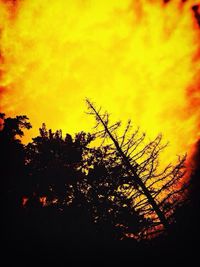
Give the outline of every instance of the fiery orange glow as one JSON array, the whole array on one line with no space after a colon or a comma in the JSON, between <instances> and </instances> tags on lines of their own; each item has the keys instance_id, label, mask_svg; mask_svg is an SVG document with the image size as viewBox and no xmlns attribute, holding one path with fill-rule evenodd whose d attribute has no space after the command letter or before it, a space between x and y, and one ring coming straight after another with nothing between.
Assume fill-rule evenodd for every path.
<instances>
[{"instance_id":1,"label":"fiery orange glow","mask_svg":"<svg viewBox=\"0 0 200 267\"><path fill-rule=\"evenodd\" d=\"M47 197L45 196L43 196L39 198L39 200L43 207L47 205Z\"/></svg>"},{"instance_id":2,"label":"fiery orange glow","mask_svg":"<svg viewBox=\"0 0 200 267\"><path fill-rule=\"evenodd\" d=\"M29 199L27 197L23 197L22 200L22 206L25 207Z\"/></svg>"},{"instance_id":3,"label":"fiery orange glow","mask_svg":"<svg viewBox=\"0 0 200 267\"><path fill-rule=\"evenodd\" d=\"M26 114L30 119L34 127L26 136L24 141L29 141L31 137L37 134L42 122L46 122L47 126L56 129L62 128L66 132L90 131L93 121L89 122L85 110L84 97L89 98L109 111L114 119L126 120L131 118L135 126L139 126L152 138L161 131L170 144L165 154L164 162L173 159L178 154L182 154L190 150L193 143L199 138L200 100L200 32L197 19L199 1L188 1L174 0L170 1L152 0L73 0L44 0L4 1L0 0L0 33L1 38L0 49L1 53L0 62L1 110L9 115ZM191 8L195 5L196 14Z\"/></svg>"}]
</instances>

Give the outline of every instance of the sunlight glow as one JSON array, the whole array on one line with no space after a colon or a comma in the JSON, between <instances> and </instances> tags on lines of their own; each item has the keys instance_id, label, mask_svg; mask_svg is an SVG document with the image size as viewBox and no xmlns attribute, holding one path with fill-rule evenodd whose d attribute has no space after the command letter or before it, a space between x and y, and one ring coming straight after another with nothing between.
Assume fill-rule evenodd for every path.
<instances>
[{"instance_id":1,"label":"sunlight glow","mask_svg":"<svg viewBox=\"0 0 200 267\"><path fill-rule=\"evenodd\" d=\"M77 132L81 130L90 131L94 122L84 113L86 106L84 101L86 97L109 111L113 119L125 121L131 118L135 126L139 126L151 138L162 132L166 141L170 142L163 164L167 161L190 150L192 145L199 137L200 99L199 95L200 79L200 31L191 7L200 1L171 1L167 3L163 1L141 0L55 0L30 0L6 1L0 0L0 7L0 78L1 110L9 115L27 114L34 128L24 137L25 143L38 133L38 129L44 121L50 129L61 129L65 132Z\"/></svg>"}]
</instances>

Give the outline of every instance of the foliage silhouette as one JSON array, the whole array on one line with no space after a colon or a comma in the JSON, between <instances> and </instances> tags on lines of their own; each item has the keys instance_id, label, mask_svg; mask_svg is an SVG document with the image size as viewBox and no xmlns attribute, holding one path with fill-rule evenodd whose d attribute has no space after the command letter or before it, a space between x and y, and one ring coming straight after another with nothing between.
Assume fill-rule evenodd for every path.
<instances>
[{"instance_id":1,"label":"foliage silhouette","mask_svg":"<svg viewBox=\"0 0 200 267\"><path fill-rule=\"evenodd\" d=\"M99 234L99 237L107 239L119 239L123 237L124 231L137 232L141 229L142 222L146 220L136 212L130 204L131 200L118 191L120 183L118 175L116 171L120 166L113 165L113 154L111 158L110 152L108 147L96 148L88 146L94 140L94 136L82 132L76 135L74 139L68 134L63 140L61 131L52 132L50 129L48 132L44 123L40 131L40 136L34 138L32 143L28 144L26 148L26 167L28 175L28 181L29 189L26 194L27 202L25 207L38 207L42 206L55 208L61 210L66 216L71 217L76 216L81 213L81 219L88 223L91 229L95 227L95 232ZM91 228L91 222L96 226Z\"/></svg>"},{"instance_id":2,"label":"foliage silhouette","mask_svg":"<svg viewBox=\"0 0 200 267\"><path fill-rule=\"evenodd\" d=\"M23 129L31 129L31 124L27 120L29 119L25 116L18 116L15 118L5 118L5 114L0 113L0 117L3 122L3 128L0 132L1 161L1 173L3 185L2 188L3 192L3 199L6 199L8 202L15 194L18 198L21 193L22 180L20 178L24 175L25 155L24 146L18 137L23 136ZM7 196L10 195L10 197Z\"/></svg>"},{"instance_id":3,"label":"foliage silhouette","mask_svg":"<svg viewBox=\"0 0 200 267\"><path fill-rule=\"evenodd\" d=\"M191 186L186 192L186 187L177 186L184 174L184 157L180 159L176 166L168 165L162 172L157 172L158 164L158 156L165 146L161 144L161 135L149 143L144 142L145 136L137 131L130 133L131 125L129 121L123 135L117 133L120 123L108 126L109 115L105 113L101 115L114 139L115 144L109 142L108 131L104 129L97 130L92 134L81 132L73 137L67 133L64 138L61 130L54 132L47 129L44 123L39 130L39 136L35 137L31 143L23 145L19 139L23 134L23 129L30 129L31 125L26 116L18 116L14 118L6 118L5 114L1 113L0 117L3 122L0 133L1 161L1 176L3 184L1 197L3 205L3 220L2 236L6 246L23 247L24 251L33 248L51 250L56 247L68 251L80 251L84 254L89 249L99 250L100 246L114 247L113 242L119 240L131 240L130 249L139 248L138 240L144 252L147 245L150 252L150 243L158 246L164 242L172 246L175 239L179 240L181 244L184 231L189 231L191 224L189 215L194 223L196 219L193 210L199 208L199 198L192 200L191 195L198 196L197 187L199 174L198 169L193 173ZM161 235L152 239L148 239L161 231L160 224L152 208L140 187L135 181L134 176L122 159L118 149L115 147L116 142L122 150L139 177L147 187L170 225L168 237ZM188 241L193 237L188 235ZM198 152L195 160L198 161ZM129 247L127 242L125 248Z\"/></svg>"},{"instance_id":4,"label":"foliage silhouette","mask_svg":"<svg viewBox=\"0 0 200 267\"><path fill-rule=\"evenodd\" d=\"M105 140L107 139L109 143L110 149L114 150L120 162L121 170L124 170L122 176L126 177L127 191L129 191L130 198L134 204L134 208L141 214L148 216L149 220L150 234L153 234L150 229L156 229L158 225L158 231L160 231L160 224L167 230L169 230L171 221L176 205L181 203L180 193L184 193L186 186L180 186L180 182L185 173L184 168L185 156L179 159L178 163L174 166L170 164L163 170L158 171L159 161L159 155L166 145L161 145L162 136L160 135L156 137L152 142L145 143L145 134L140 134L138 129L132 133L130 132L131 128L131 121L129 121L123 134L119 135L117 131L122 123L118 122L111 124L108 112L102 113L101 108L97 110L94 105L88 100L86 100L89 110L89 114L96 118L96 128L101 128L95 135ZM144 233L146 236L148 230L147 226L145 226Z\"/></svg>"},{"instance_id":5,"label":"foliage silhouette","mask_svg":"<svg viewBox=\"0 0 200 267\"><path fill-rule=\"evenodd\" d=\"M2 216L1 223L2 221L1 236L5 237L8 243L13 241L13 239L18 239L20 235L20 231L17 230L20 228L22 216L21 202L24 194L24 177L26 176L25 169L25 146L21 142L19 137L23 136L23 129L31 129L31 125L28 121L28 118L25 116L18 116L14 118L6 118L4 113L0 114L1 123L0 140L1 162L1 194L2 212Z\"/></svg>"}]
</instances>

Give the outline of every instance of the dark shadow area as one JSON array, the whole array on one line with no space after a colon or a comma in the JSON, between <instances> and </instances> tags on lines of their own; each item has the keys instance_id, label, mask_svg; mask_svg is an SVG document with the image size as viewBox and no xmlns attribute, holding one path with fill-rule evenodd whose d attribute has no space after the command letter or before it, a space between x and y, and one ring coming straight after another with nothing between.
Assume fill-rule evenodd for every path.
<instances>
[{"instance_id":1,"label":"dark shadow area","mask_svg":"<svg viewBox=\"0 0 200 267\"><path fill-rule=\"evenodd\" d=\"M61 130L54 133L43 125L39 136L26 146L21 143L18 137L23 135L23 129L32 127L25 116L19 116L15 118L5 118L5 114L1 114L1 118L4 122L4 126L0 133L1 161L1 201L2 205L1 250L3 266L54 266L67 266L73 264L86 264L106 266L119 264L123 266L140 264L157 265L186 262L190 264L198 257L199 246L200 176L200 142L197 143L196 152L193 159L195 167L191 175L187 200L174 211L174 221L168 232L151 239L125 238L124 234L128 232L137 235L149 222L135 210L131 208L131 204L128 199L116 192L120 182L118 178L122 170L114 164L107 152L109 148L92 148L88 146L95 136L81 132L73 138L68 134L63 139ZM115 197L115 201L110 200L110 196Z\"/></svg>"}]
</instances>

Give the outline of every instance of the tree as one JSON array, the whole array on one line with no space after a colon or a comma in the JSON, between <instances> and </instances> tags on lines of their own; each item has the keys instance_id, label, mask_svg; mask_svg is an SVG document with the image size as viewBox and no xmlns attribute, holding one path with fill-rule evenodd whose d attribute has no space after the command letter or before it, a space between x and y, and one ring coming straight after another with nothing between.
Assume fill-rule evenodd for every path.
<instances>
[{"instance_id":1,"label":"tree","mask_svg":"<svg viewBox=\"0 0 200 267\"><path fill-rule=\"evenodd\" d=\"M73 199L78 192L78 185L83 178L83 174L81 171L83 151L92 138L90 135L82 132L76 135L74 139L68 133L63 139L61 130L58 130L54 134L51 130L47 130L46 126L44 123L39 130L41 134L37 137L33 138L33 142L29 143L26 147L26 163L29 177L30 193L34 195L34 199L40 199L41 197L45 197L45 201L50 203L55 202L60 208L64 206Z\"/></svg>"},{"instance_id":2,"label":"tree","mask_svg":"<svg viewBox=\"0 0 200 267\"><path fill-rule=\"evenodd\" d=\"M1 160L1 174L3 185L3 194L5 199L8 194L12 194L20 190L22 180L21 179L23 175L25 160L24 146L19 138L24 135L23 129L31 129L31 125L28 121L28 118L25 116L17 116L14 118L6 117L4 113L0 113L0 118L2 122L0 133Z\"/></svg>"},{"instance_id":3,"label":"tree","mask_svg":"<svg viewBox=\"0 0 200 267\"><path fill-rule=\"evenodd\" d=\"M145 134L140 135L138 130L131 134L130 135L131 122L129 121L124 132L120 137L117 133L117 131L120 126L120 121L110 125L109 120L109 114L106 112L101 114L101 108L97 110L94 105L88 100L86 100L90 115L94 116L96 120L96 129L101 126L101 129L96 132L96 137L102 138L104 143L106 140L110 140L109 144L109 148L115 152L121 165L121 169L123 170L122 179L127 179L123 184L127 186L126 191L133 203L133 207L142 215L146 216L150 220L149 229L153 229L157 228L160 232L161 226L165 228L165 230L169 230L171 221L173 218L173 212L175 208L182 200L181 192L182 194L185 190L185 186L180 186L180 182L185 173L184 168L185 156L179 159L178 163L174 166L170 164L162 171L158 172L159 160L159 155L166 145L161 145L162 136L158 135L154 140L146 144L145 143ZM143 234L147 234L148 230L145 226Z\"/></svg>"},{"instance_id":4,"label":"tree","mask_svg":"<svg viewBox=\"0 0 200 267\"><path fill-rule=\"evenodd\" d=\"M174 210L183 202L183 195L185 188L179 184L184 174L184 157L180 159L176 166L170 165L160 171L159 166L159 155L166 145L161 145L162 135L158 135L152 142L145 142L145 134L140 134L138 129L131 134L131 122L129 121L122 136L117 133L121 123L109 124L109 115L96 110L91 102L87 101L90 113L96 118L97 123L96 127L103 127L92 134L81 132L72 137L69 133L64 138L61 130L54 132L47 129L45 124L39 129L40 135L34 138L32 142L25 146L15 136L23 134L23 128L31 127L25 116L18 116L5 121L3 129L0 133L0 141L6 151L11 145L12 149L9 157L16 156L18 169L13 168L12 175L8 174L9 179L4 180L8 181L12 180L13 185L7 186L7 192L14 192L8 195L7 199L11 199L11 195L20 208L24 204L23 214L26 218L25 222L33 228L38 219L49 223L49 227L45 226L40 232L62 228L62 233L76 232L77 238L81 236L97 236L106 240L117 240L132 236L136 239L143 239L163 231L164 227L169 229L174 219ZM4 157L5 162L4 168L5 179L11 164L10 158ZM57 226L50 224L56 220ZM1 115L4 120L6 115Z\"/></svg>"},{"instance_id":5,"label":"tree","mask_svg":"<svg viewBox=\"0 0 200 267\"><path fill-rule=\"evenodd\" d=\"M137 129L132 133L130 120L124 132L120 134L120 123L109 124L109 114L96 109L92 103L88 101L89 111L96 118L98 127L93 134L81 132L72 137L69 133L64 138L61 130L53 132L47 129L44 123L40 129L40 134L27 145L23 145L18 138L23 135L23 130L31 127L25 116L18 116L14 118L6 118L4 114L0 115L2 122L0 127L1 163L1 172L4 182L2 198L3 202L3 220L2 234L4 246L8 248L9 253L30 252L35 256L36 251L48 257L57 251L60 257L60 250L67 259L72 252L76 253L91 254L106 246L106 250L112 259L118 254L123 256L122 249L127 255L127 251L133 253L134 262L138 256L140 263L143 255L151 255L156 250L160 252L160 247L176 249L187 240L192 241L198 228L198 220L195 225L196 215L192 210L199 207L199 197L186 203L184 196L186 189L182 183L184 172L184 157L179 159L177 165L168 165L161 171L159 167L159 156L166 145L161 145L162 135L157 136L152 142L146 141L145 136ZM143 187L146 187L149 193L165 218L170 235L160 235L153 239L146 240L150 237L154 237L156 233L163 232L163 224L145 192ZM193 184L188 193L193 194L198 186L199 168L192 174ZM199 144L198 146L195 161L199 162ZM113 242L122 239L126 242Z\"/></svg>"},{"instance_id":6,"label":"tree","mask_svg":"<svg viewBox=\"0 0 200 267\"><path fill-rule=\"evenodd\" d=\"M135 238L147 222L147 220L135 210L132 204L132 200L120 189L124 186L124 180L120 177L123 170L117 159L117 155L110 150L110 146L106 146L89 148L86 152L85 157L85 165L83 166L86 173L85 186L84 184L85 192L86 204L93 221L101 234L101 237L105 235L105 239L116 240L124 239L129 233L133 234Z\"/></svg>"},{"instance_id":7,"label":"tree","mask_svg":"<svg viewBox=\"0 0 200 267\"><path fill-rule=\"evenodd\" d=\"M121 181L117 182L120 166L113 165L114 158L108 146L100 147L92 147L91 143L94 139L94 135L88 134L81 132L76 134L74 139L68 133L64 139L61 131L52 132L51 130L47 130L44 123L40 129L40 136L33 138L33 142L29 143L26 147L26 166L28 175L27 180L27 189L26 196L27 200L26 207L32 208L40 210L41 205L46 209L52 207L61 210L65 213L65 217L70 218L79 213L79 221L87 222L84 232L91 232L92 227L91 224L100 238L110 239L118 239L122 238L125 232L132 232L136 233L140 231L144 218L140 215L129 205L130 201L125 195L118 191Z\"/></svg>"},{"instance_id":8,"label":"tree","mask_svg":"<svg viewBox=\"0 0 200 267\"><path fill-rule=\"evenodd\" d=\"M25 183L24 185L26 175L25 168L25 153L24 146L21 142L20 137L22 137L24 133L22 132L26 129L30 129L32 125L28 122L28 118L25 116L17 116L13 118L4 116L6 115L2 113L0 115L1 122L0 131L0 142L1 164L1 187L2 221L1 235L3 242L5 246L14 240L14 238L20 238L21 228L21 206L22 200L24 193L25 187Z\"/></svg>"}]
</instances>

